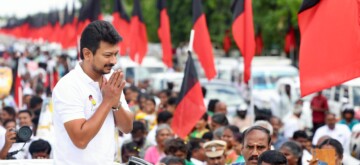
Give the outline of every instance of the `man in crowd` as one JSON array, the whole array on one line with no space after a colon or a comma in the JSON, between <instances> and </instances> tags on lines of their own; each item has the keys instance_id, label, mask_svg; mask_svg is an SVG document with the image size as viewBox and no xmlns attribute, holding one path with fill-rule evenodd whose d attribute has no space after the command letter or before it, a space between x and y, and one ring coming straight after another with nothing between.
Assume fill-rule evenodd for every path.
<instances>
[{"instance_id":1,"label":"man in crowd","mask_svg":"<svg viewBox=\"0 0 360 165\"><path fill-rule=\"evenodd\" d=\"M125 84L123 72L116 70L111 75L107 75L112 71L112 67L117 63L117 56L119 51L118 44L121 40L121 38L112 25L108 22L99 20L91 22L82 33L80 41L80 57L82 61L76 65L75 69L66 74L56 85L53 91L54 117L55 142L54 143L54 161L58 164L102 164L112 164L114 159L115 152L114 148L115 144L115 126L125 133L129 133L132 129L134 115L130 110L122 93Z\"/></svg>"},{"instance_id":2,"label":"man in crowd","mask_svg":"<svg viewBox=\"0 0 360 165\"><path fill-rule=\"evenodd\" d=\"M226 161L226 142L221 140L214 140L205 143L204 146L206 158L206 164L209 165L225 165Z\"/></svg>"}]
</instances>

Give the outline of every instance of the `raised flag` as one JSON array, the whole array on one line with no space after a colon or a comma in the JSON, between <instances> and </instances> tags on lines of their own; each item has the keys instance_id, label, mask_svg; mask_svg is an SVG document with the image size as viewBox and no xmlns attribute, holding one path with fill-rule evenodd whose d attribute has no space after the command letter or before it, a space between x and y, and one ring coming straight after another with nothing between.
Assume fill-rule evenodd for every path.
<instances>
[{"instance_id":1,"label":"raised flag","mask_svg":"<svg viewBox=\"0 0 360 165\"><path fill-rule=\"evenodd\" d=\"M194 44L193 47L195 52L198 56L199 61L203 69L208 80L213 79L216 75L216 71L214 61L213 49L207 25L206 20L205 14L202 11L202 5L201 0L193 0L192 8L193 14L193 29L195 32L194 40Z\"/></svg>"},{"instance_id":2,"label":"raised flag","mask_svg":"<svg viewBox=\"0 0 360 165\"><path fill-rule=\"evenodd\" d=\"M298 14L298 22L301 34L300 55L299 67L300 69L300 79L301 95L304 96L331 87L360 76L360 70L359 66L360 62L360 11L359 1L351 0L343 0L339 1L333 0L304 0L299 13Z\"/></svg>"},{"instance_id":3,"label":"raised flag","mask_svg":"<svg viewBox=\"0 0 360 165\"><path fill-rule=\"evenodd\" d=\"M130 58L134 61L140 64L141 64L143 59L145 56L147 52L148 41L147 36L146 26L142 15L140 3L140 0L134 0L134 6L131 19L130 32L130 45L129 43L130 49Z\"/></svg>"},{"instance_id":4,"label":"raised flag","mask_svg":"<svg viewBox=\"0 0 360 165\"><path fill-rule=\"evenodd\" d=\"M172 59L172 45L171 40L170 25L169 16L167 10L166 4L166 0L158 0L158 5L160 20L159 22L158 35L162 45L162 49L163 57L162 59L165 65L169 68L170 68L173 66Z\"/></svg>"},{"instance_id":5,"label":"raised flag","mask_svg":"<svg viewBox=\"0 0 360 165\"><path fill-rule=\"evenodd\" d=\"M288 54L295 49L296 43L295 36L295 32L291 22L291 16L290 12L289 12L287 20L287 29L286 33L285 40L284 50L286 54Z\"/></svg>"},{"instance_id":6,"label":"raised flag","mask_svg":"<svg viewBox=\"0 0 360 165\"><path fill-rule=\"evenodd\" d=\"M200 83L198 80L196 69L193 61L191 53L189 51L189 55L186 64L184 73L184 77L182 83L180 93L178 99L178 103L173 117L172 126L173 131L180 137L184 139L192 130L196 124L204 114L206 110L203 99L203 96Z\"/></svg>"},{"instance_id":7,"label":"raised flag","mask_svg":"<svg viewBox=\"0 0 360 165\"><path fill-rule=\"evenodd\" d=\"M233 18L232 31L235 42L240 50L242 57L243 55L244 61L244 80L246 84L250 80L251 74L251 64L253 57L255 53L256 46L255 45L255 39L253 19L252 8L252 0L235 0L232 7L233 11Z\"/></svg>"},{"instance_id":8,"label":"raised flag","mask_svg":"<svg viewBox=\"0 0 360 165\"><path fill-rule=\"evenodd\" d=\"M129 47L129 40L130 26L130 22L129 18L124 9L122 4L121 0L115 0L114 10L112 16L113 14L113 22L112 22L115 28L121 36L123 39L119 44L120 51L120 55L125 55L128 53Z\"/></svg>"}]
</instances>

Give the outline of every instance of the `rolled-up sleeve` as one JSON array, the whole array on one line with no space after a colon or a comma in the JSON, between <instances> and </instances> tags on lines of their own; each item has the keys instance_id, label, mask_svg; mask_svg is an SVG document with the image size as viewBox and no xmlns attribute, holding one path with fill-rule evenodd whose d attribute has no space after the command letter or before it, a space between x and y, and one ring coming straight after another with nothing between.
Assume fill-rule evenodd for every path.
<instances>
[{"instance_id":1,"label":"rolled-up sleeve","mask_svg":"<svg viewBox=\"0 0 360 165\"><path fill-rule=\"evenodd\" d=\"M77 90L69 88L65 89L57 88L53 93L53 97L54 111L58 116L61 122L65 123L72 120L85 118L84 108L85 110L85 108L83 103L81 99L81 96Z\"/></svg>"}]
</instances>

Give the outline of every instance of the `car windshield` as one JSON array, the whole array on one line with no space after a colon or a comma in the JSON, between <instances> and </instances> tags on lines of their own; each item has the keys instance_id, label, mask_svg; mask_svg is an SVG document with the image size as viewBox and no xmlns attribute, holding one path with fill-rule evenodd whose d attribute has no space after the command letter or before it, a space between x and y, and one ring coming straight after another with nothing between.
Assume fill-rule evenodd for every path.
<instances>
[{"instance_id":1,"label":"car windshield","mask_svg":"<svg viewBox=\"0 0 360 165\"><path fill-rule=\"evenodd\" d=\"M142 79L148 79L150 76L152 74L164 72L164 69L160 67L141 67L137 68L137 70L133 67L128 67L130 68L126 68L126 78L134 78L135 73L136 71L138 75L140 76L136 77L141 80Z\"/></svg>"},{"instance_id":2,"label":"car windshield","mask_svg":"<svg viewBox=\"0 0 360 165\"><path fill-rule=\"evenodd\" d=\"M276 87L276 82L280 79L286 77L294 77L298 76L298 74L296 70L274 70L270 71L253 71L252 75L253 83L253 88L259 90L271 89L275 89Z\"/></svg>"},{"instance_id":3,"label":"car windshield","mask_svg":"<svg viewBox=\"0 0 360 165\"><path fill-rule=\"evenodd\" d=\"M353 100L354 106L360 106L360 87L355 87L351 88L353 89Z\"/></svg>"},{"instance_id":4,"label":"car windshield","mask_svg":"<svg viewBox=\"0 0 360 165\"><path fill-rule=\"evenodd\" d=\"M207 89L206 98L209 99L218 99L224 102L229 106L236 105L244 104L244 101L240 93L236 87L235 86L218 83L207 83L202 85Z\"/></svg>"}]
</instances>

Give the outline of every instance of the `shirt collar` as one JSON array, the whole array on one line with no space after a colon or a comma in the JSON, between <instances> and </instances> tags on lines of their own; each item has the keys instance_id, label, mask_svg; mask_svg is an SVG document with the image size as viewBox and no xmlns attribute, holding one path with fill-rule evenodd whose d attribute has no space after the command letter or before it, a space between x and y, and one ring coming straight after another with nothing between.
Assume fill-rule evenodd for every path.
<instances>
[{"instance_id":1,"label":"shirt collar","mask_svg":"<svg viewBox=\"0 0 360 165\"><path fill-rule=\"evenodd\" d=\"M205 163L201 161L194 158L191 158L190 161L196 165L203 164Z\"/></svg>"},{"instance_id":2,"label":"shirt collar","mask_svg":"<svg viewBox=\"0 0 360 165\"><path fill-rule=\"evenodd\" d=\"M84 82L91 84L89 83L93 83L96 82L92 79L85 73L80 65L81 62L78 62L75 67L75 70L79 75L83 81L86 81Z\"/></svg>"}]
</instances>

